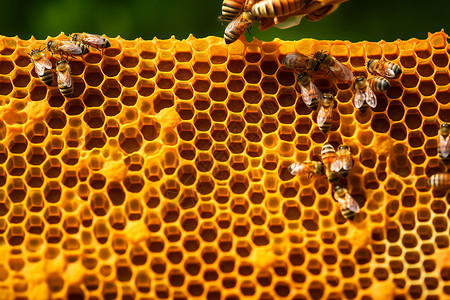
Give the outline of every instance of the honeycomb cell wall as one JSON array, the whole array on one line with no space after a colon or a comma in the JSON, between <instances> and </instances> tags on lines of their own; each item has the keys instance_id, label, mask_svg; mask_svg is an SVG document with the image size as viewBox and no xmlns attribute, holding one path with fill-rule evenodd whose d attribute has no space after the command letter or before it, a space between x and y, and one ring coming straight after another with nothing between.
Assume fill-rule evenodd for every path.
<instances>
[{"instance_id":1,"label":"honeycomb cell wall","mask_svg":"<svg viewBox=\"0 0 450 300\"><path fill-rule=\"evenodd\" d=\"M65 100L55 83L49 88L38 78L26 54L43 42L0 36L0 299L203 299L450 299L449 194L428 189L428 176L447 170L437 153L439 124L450 121L450 99L449 46L445 32L438 32L423 40L367 42L319 41L313 40L234 43L227 47L221 38L153 40L110 38L111 47L102 51L91 49L90 53L71 62L74 96ZM314 82L322 91L335 93L338 101L329 133L322 133L316 123L316 115L303 102L295 87L296 75L280 63L286 54L294 51L309 54L325 50L340 60L357 75L367 75L366 62L369 58L394 60L404 71L385 94L377 94L378 106L363 113L354 108L352 84L336 83L332 75L322 71L313 76ZM286 168L295 161L319 160L322 145L327 141L336 148L343 143L350 145L355 165L346 180L349 191L361 207L361 211L352 222L344 218L332 196L332 189L325 176L292 176ZM55 38L68 39L62 34Z\"/></svg>"}]
</instances>

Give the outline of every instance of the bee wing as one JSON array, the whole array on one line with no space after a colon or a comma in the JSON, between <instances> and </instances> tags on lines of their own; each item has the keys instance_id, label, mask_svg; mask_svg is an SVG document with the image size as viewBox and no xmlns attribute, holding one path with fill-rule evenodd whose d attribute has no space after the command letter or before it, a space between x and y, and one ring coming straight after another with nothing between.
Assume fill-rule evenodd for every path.
<instances>
[{"instance_id":1,"label":"bee wing","mask_svg":"<svg viewBox=\"0 0 450 300\"><path fill-rule=\"evenodd\" d=\"M318 126L320 126L324 125L328 118L330 118L332 115L332 107L324 108L322 105L318 113L317 120Z\"/></svg>"},{"instance_id":2,"label":"bee wing","mask_svg":"<svg viewBox=\"0 0 450 300\"><path fill-rule=\"evenodd\" d=\"M274 26L281 29L285 29L293 27L299 25L304 15L299 15L288 18L287 20L286 20L279 23Z\"/></svg>"},{"instance_id":3,"label":"bee wing","mask_svg":"<svg viewBox=\"0 0 450 300\"><path fill-rule=\"evenodd\" d=\"M77 46L74 42L68 41L66 41L66 42L59 46L58 45L58 50L62 51L67 52L74 55L81 55L83 51L82 50L81 48Z\"/></svg>"},{"instance_id":4,"label":"bee wing","mask_svg":"<svg viewBox=\"0 0 450 300\"><path fill-rule=\"evenodd\" d=\"M371 88L368 85L366 93L366 98L365 100L370 107L375 108L377 105L377 100L376 96Z\"/></svg>"},{"instance_id":5,"label":"bee wing","mask_svg":"<svg viewBox=\"0 0 450 300\"><path fill-rule=\"evenodd\" d=\"M50 61L45 57L41 59L36 61L32 61L34 62L35 70L37 75L42 76L44 73L46 69L52 69L52 65Z\"/></svg>"},{"instance_id":6,"label":"bee wing","mask_svg":"<svg viewBox=\"0 0 450 300\"><path fill-rule=\"evenodd\" d=\"M71 87L72 85L72 79L70 73L71 72L65 71L67 72L58 72L58 84L67 87Z\"/></svg>"},{"instance_id":7,"label":"bee wing","mask_svg":"<svg viewBox=\"0 0 450 300\"><path fill-rule=\"evenodd\" d=\"M348 171L349 170L352 168L353 163L351 158L349 154L348 156L342 159L341 158L342 163L342 167L343 169Z\"/></svg>"},{"instance_id":8,"label":"bee wing","mask_svg":"<svg viewBox=\"0 0 450 300\"><path fill-rule=\"evenodd\" d=\"M83 41L89 44L99 45L103 45L104 44L104 40L102 36L99 35L89 34L83 40Z\"/></svg>"},{"instance_id":9,"label":"bee wing","mask_svg":"<svg viewBox=\"0 0 450 300\"><path fill-rule=\"evenodd\" d=\"M395 78L396 76L395 72L391 69L390 68L386 68L385 71L385 76L388 78Z\"/></svg>"},{"instance_id":10,"label":"bee wing","mask_svg":"<svg viewBox=\"0 0 450 300\"><path fill-rule=\"evenodd\" d=\"M300 86L302 94L303 102L304 100L305 104L309 105L311 104L313 99L316 98L317 98L320 103L323 99L323 96L321 92L313 82L311 81L308 86L308 88L305 87L301 85Z\"/></svg>"},{"instance_id":11,"label":"bee wing","mask_svg":"<svg viewBox=\"0 0 450 300\"><path fill-rule=\"evenodd\" d=\"M439 150L442 156L444 157L448 157L450 153L450 136L448 136L445 138L441 135L440 134Z\"/></svg>"},{"instance_id":12,"label":"bee wing","mask_svg":"<svg viewBox=\"0 0 450 300\"><path fill-rule=\"evenodd\" d=\"M283 63L285 66L299 70L303 70L306 69L307 65L306 61L310 58L309 57L301 53L295 52L288 54L283 61Z\"/></svg>"},{"instance_id":13,"label":"bee wing","mask_svg":"<svg viewBox=\"0 0 450 300\"><path fill-rule=\"evenodd\" d=\"M336 158L332 163L330 167L330 170L334 172L337 172L341 170L342 168L342 160L340 158Z\"/></svg>"},{"instance_id":14,"label":"bee wing","mask_svg":"<svg viewBox=\"0 0 450 300\"><path fill-rule=\"evenodd\" d=\"M345 197L346 205L350 210L356 213L358 213L360 212L360 208L358 204L355 200L351 195L347 193Z\"/></svg>"},{"instance_id":15,"label":"bee wing","mask_svg":"<svg viewBox=\"0 0 450 300\"><path fill-rule=\"evenodd\" d=\"M354 103L355 101L355 107L359 109L360 108L361 108L365 101L365 96L363 92L358 89L356 89Z\"/></svg>"},{"instance_id":16,"label":"bee wing","mask_svg":"<svg viewBox=\"0 0 450 300\"><path fill-rule=\"evenodd\" d=\"M329 68L330 70L337 79L341 81L353 81L354 77L353 74L349 68L344 65L339 61L335 58L333 56L334 61L334 65L331 65Z\"/></svg>"}]
</instances>

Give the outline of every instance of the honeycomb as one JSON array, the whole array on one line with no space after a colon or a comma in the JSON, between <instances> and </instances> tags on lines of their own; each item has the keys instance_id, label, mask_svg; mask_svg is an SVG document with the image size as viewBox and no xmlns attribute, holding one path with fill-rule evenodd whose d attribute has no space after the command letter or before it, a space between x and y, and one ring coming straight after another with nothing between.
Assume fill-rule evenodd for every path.
<instances>
[{"instance_id":1,"label":"honeycomb","mask_svg":"<svg viewBox=\"0 0 450 300\"><path fill-rule=\"evenodd\" d=\"M35 73L26 52L43 42L0 36L0 299L244 299L450 299L449 192L429 190L427 177L446 170L437 153L439 122L450 122L450 102L449 45L444 31L428 35L427 39L389 42L297 41L247 42L240 40L227 47L219 37L158 40L125 40L119 37L111 40L111 47L102 51L91 50L89 54L71 62L74 90L73 98L66 99L60 94L56 82L48 88ZM314 74L314 82L322 91L335 93L338 101L330 131L325 135L315 123L315 113L308 109L295 89L295 73L280 64L285 55L293 51L310 54L320 50L328 51L358 74L367 75L365 64L368 58L386 59L401 65L403 73L385 94L378 95L378 107L363 113L353 107L353 89L350 83L336 83L331 74ZM349 191L361 206L361 211L352 222L345 219L332 197L332 189L325 176L293 177L286 168L295 161L319 160L321 147L327 141L335 147L343 143L350 145L355 164L347 179Z\"/></svg>"}]
</instances>

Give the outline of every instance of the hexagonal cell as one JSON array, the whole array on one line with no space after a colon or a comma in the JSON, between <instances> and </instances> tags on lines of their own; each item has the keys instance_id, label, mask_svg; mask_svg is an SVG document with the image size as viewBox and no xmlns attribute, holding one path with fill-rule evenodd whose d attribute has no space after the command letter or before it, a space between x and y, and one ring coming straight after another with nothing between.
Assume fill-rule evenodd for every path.
<instances>
[{"instance_id":1,"label":"hexagonal cell","mask_svg":"<svg viewBox=\"0 0 450 300\"><path fill-rule=\"evenodd\" d=\"M411 147L416 148L421 147L425 142L425 138L422 132L420 131L413 131L408 134L408 142Z\"/></svg>"},{"instance_id":2,"label":"hexagonal cell","mask_svg":"<svg viewBox=\"0 0 450 300\"><path fill-rule=\"evenodd\" d=\"M390 125L389 120L386 116L387 115L383 114L379 113L381 114L376 114L372 117L371 126L374 131L381 133L385 133L390 129Z\"/></svg>"},{"instance_id":3,"label":"hexagonal cell","mask_svg":"<svg viewBox=\"0 0 450 300\"><path fill-rule=\"evenodd\" d=\"M267 134L273 132L275 132L278 128L278 121L276 117L269 116L265 116L262 121L260 126L262 131Z\"/></svg>"},{"instance_id":4,"label":"hexagonal cell","mask_svg":"<svg viewBox=\"0 0 450 300\"><path fill-rule=\"evenodd\" d=\"M409 73L411 74L404 73L401 77L401 81L402 85L406 88L415 88L417 85L419 81L419 79L418 75L414 73Z\"/></svg>"},{"instance_id":5,"label":"hexagonal cell","mask_svg":"<svg viewBox=\"0 0 450 300\"><path fill-rule=\"evenodd\" d=\"M427 80L423 79L425 80L421 80L419 84L419 92L424 96L432 96L436 91L436 86L433 80Z\"/></svg>"},{"instance_id":6,"label":"hexagonal cell","mask_svg":"<svg viewBox=\"0 0 450 300\"><path fill-rule=\"evenodd\" d=\"M83 95L83 102L85 106L90 107L98 107L102 105L105 101L104 96L100 90L96 88L87 88ZM107 83L104 80L102 87L104 87L106 92L108 90L108 94L117 97L119 96L120 93L119 88L120 90L120 88L119 84L114 80L112 80ZM110 86L109 83L113 84L112 85L110 90L109 91ZM108 115L106 111L104 112ZM110 94L109 93L110 91L112 93Z\"/></svg>"},{"instance_id":7,"label":"hexagonal cell","mask_svg":"<svg viewBox=\"0 0 450 300\"><path fill-rule=\"evenodd\" d=\"M28 143L27 140L24 135L20 134L18 134L11 137L10 136L10 140L8 144L8 148L11 153L20 154L24 152L27 148Z\"/></svg>"},{"instance_id":8,"label":"hexagonal cell","mask_svg":"<svg viewBox=\"0 0 450 300\"><path fill-rule=\"evenodd\" d=\"M25 160L20 156L11 156L8 160L6 164L6 169L9 174L13 176L20 176L25 172L26 164Z\"/></svg>"},{"instance_id":9,"label":"hexagonal cell","mask_svg":"<svg viewBox=\"0 0 450 300\"><path fill-rule=\"evenodd\" d=\"M432 57L432 60L435 65L439 67L445 67L447 66L449 62L448 55L444 52L435 52Z\"/></svg>"},{"instance_id":10,"label":"hexagonal cell","mask_svg":"<svg viewBox=\"0 0 450 300\"><path fill-rule=\"evenodd\" d=\"M31 79L28 71L23 70L19 69L16 69L11 76L14 87L26 87L29 83Z\"/></svg>"},{"instance_id":11,"label":"hexagonal cell","mask_svg":"<svg viewBox=\"0 0 450 300\"><path fill-rule=\"evenodd\" d=\"M9 74L14 68L14 65L10 58L6 57L2 57L2 58L0 61L0 74L5 75Z\"/></svg>"},{"instance_id":12,"label":"hexagonal cell","mask_svg":"<svg viewBox=\"0 0 450 300\"><path fill-rule=\"evenodd\" d=\"M244 100L248 103L251 104L258 104L262 98L262 93L259 87L260 86L248 85L245 88L243 95Z\"/></svg>"},{"instance_id":13,"label":"hexagonal cell","mask_svg":"<svg viewBox=\"0 0 450 300\"><path fill-rule=\"evenodd\" d=\"M208 131L211 127L211 120L208 113L199 112L195 115L194 120L194 125L198 131Z\"/></svg>"},{"instance_id":14,"label":"hexagonal cell","mask_svg":"<svg viewBox=\"0 0 450 300\"><path fill-rule=\"evenodd\" d=\"M103 148L105 145L107 140L106 136L103 131L97 130L93 130L86 135L85 140L85 145L86 149L90 150L94 148ZM123 148L127 146L122 147Z\"/></svg>"},{"instance_id":15,"label":"hexagonal cell","mask_svg":"<svg viewBox=\"0 0 450 300\"><path fill-rule=\"evenodd\" d=\"M186 143L180 143L179 148L178 146L178 151L181 157L187 160L191 160L195 158L196 154L196 151L193 145Z\"/></svg>"},{"instance_id":16,"label":"hexagonal cell","mask_svg":"<svg viewBox=\"0 0 450 300\"><path fill-rule=\"evenodd\" d=\"M91 65L86 68L84 75L84 78L86 82L89 86L96 87L98 87L100 84L104 79L103 73L101 71L100 67L95 65Z\"/></svg>"},{"instance_id":17,"label":"hexagonal cell","mask_svg":"<svg viewBox=\"0 0 450 300\"><path fill-rule=\"evenodd\" d=\"M405 110L402 104L402 102L398 101L391 101L389 104L388 110L387 112L390 119L394 121L400 121L403 117L405 113Z\"/></svg>"},{"instance_id":18,"label":"hexagonal cell","mask_svg":"<svg viewBox=\"0 0 450 300\"><path fill-rule=\"evenodd\" d=\"M142 145L143 140L143 136L142 135L137 129L130 127L128 127L121 131L119 135L119 143L122 149L128 153L130 154L134 152L139 150Z\"/></svg>"}]
</instances>

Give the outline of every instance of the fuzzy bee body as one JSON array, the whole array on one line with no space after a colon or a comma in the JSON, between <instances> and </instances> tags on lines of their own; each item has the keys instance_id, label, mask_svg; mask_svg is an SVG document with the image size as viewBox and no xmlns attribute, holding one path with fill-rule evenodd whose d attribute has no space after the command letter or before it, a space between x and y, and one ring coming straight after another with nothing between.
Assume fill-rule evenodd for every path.
<instances>
[{"instance_id":1,"label":"fuzzy bee body","mask_svg":"<svg viewBox=\"0 0 450 300\"><path fill-rule=\"evenodd\" d=\"M323 96L319 89L317 87L312 81L311 77L305 72L304 72L298 75L298 86L299 86L303 101L310 109L315 110L318 108L319 103L323 101Z\"/></svg>"},{"instance_id":2,"label":"fuzzy bee body","mask_svg":"<svg viewBox=\"0 0 450 300\"><path fill-rule=\"evenodd\" d=\"M244 12L230 22L227 26L225 30L224 37L225 43L228 44L235 42L243 33L244 35L245 30L254 23L256 19L255 18L250 12Z\"/></svg>"},{"instance_id":3,"label":"fuzzy bee body","mask_svg":"<svg viewBox=\"0 0 450 300\"><path fill-rule=\"evenodd\" d=\"M354 77L354 76L350 69L337 60L334 56L326 54L321 51L314 53L315 60L316 59L319 63L319 64L323 66L329 70L333 75L334 77L340 81L353 81Z\"/></svg>"},{"instance_id":4,"label":"fuzzy bee body","mask_svg":"<svg viewBox=\"0 0 450 300\"><path fill-rule=\"evenodd\" d=\"M450 123L442 123L439 132L439 142L438 153L441 160L447 165L450 161Z\"/></svg>"},{"instance_id":5,"label":"fuzzy bee body","mask_svg":"<svg viewBox=\"0 0 450 300\"><path fill-rule=\"evenodd\" d=\"M391 85L389 81L383 77L379 76L376 76L372 77L368 80L373 91L377 93L382 93L386 91L390 88Z\"/></svg>"},{"instance_id":6,"label":"fuzzy bee body","mask_svg":"<svg viewBox=\"0 0 450 300\"><path fill-rule=\"evenodd\" d=\"M378 75L391 79L398 78L402 73L402 69L395 63L382 60L374 59L370 59L367 64L367 68L369 73L373 75Z\"/></svg>"},{"instance_id":7,"label":"fuzzy bee body","mask_svg":"<svg viewBox=\"0 0 450 300\"><path fill-rule=\"evenodd\" d=\"M341 186L336 186L335 189L334 196L335 200L339 203L342 215L347 219L352 220L356 214L360 212L360 208L358 204L352 196L351 196L346 188Z\"/></svg>"},{"instance_id":8,"label":"fuzzy bee body","mask_svg":"<svg viewBox=\"0 0 450 300\"><path fill-rule=\"evenodd\" d=\"M36 73L39 77L46 85L51 86L53 82L54 76L52 70L52 65L50 61L47 57L45 53L40 49L36 49L38 50L33 50L29 54L30 58L34 65L34 68Z\"/></svg>"},{"instance_id":9,"label":"fuzzy bee body","mask_svg":"<svg viewBox=\"0 0 450 300\"><path fill-rule=\"evenodd\" d=\"M362 113L366 111L368 106L375 108L377 105L377 99L373 91L368 83L368 80L364 77L359 77L355 79L355 94L354 103L355 107L359 109Z\"/></svg>"},{"instance_id":10,"label":"fuzzy bee body","mask_svg":"<svg viewBox=\"0 0 450 300\"><path fill-rule=\"evenodd\" d=\"M80 42L84 44L85 45L90 46L97 49L101 49L110 47L111 45L108 39L100 35L84 33L74 33L72 36L72 41L76 42Z\"/></svg>"},{"instance_id":11,"label":"fuzzy bee body","mask_svg":"<svg viewBox=\"0 0 450 300\"><path fill-rule=\"evenodd\" d=\"M299 10L304 7L312 1L310 0L261 0L253 5L251 8L251 11L253 15L259 18L275 17L279 17L293 13Z\"/></svg>"},{"instance_id":12,"label":"fuzzy bee body","mask_svg":"<svg viewBox=\"0 0 450 300\"><path fill-rule=\"evenodd\" d=\"M56 54L63 56L63 55L70 56L79 56L87 54L89 50L86 45L80 42L72 41L71 41L50 40L47 44L47 48L51 53Z\"/></svg>"},{"instance_id":13,"label":"fuzzy bee body","mask_svg":"<svg viewBox=\"0 0 450 300\"><path fill-rule=\"evenodd\" d=\"M69 64L66 60L62 59L57 62L56 67L57 74L58 84L59 89L62 95L67 98L71 97L73 93L73 86L72 82L70 65Z\"/></svg>"},{"instance_id":14,"label":"fuzzy bee body","mask_svg":"<svg viewBox=\"0 0 450 300\"><path fill-rule=\"evenodd\" d=\"M338 157L336 159L333 163L331 167L332 170L338 172L342 177L346 177L349 173L353 165L353 162L351 156L350 147L347 145L340 145L337 152Z\"/></svg>"},{"instance_id":15,"label":"fuzzy bee body","mask_svg":"<svg viewBox=\"0 0 450 300\"><path fill-rule=\"evenodd\" d=\"M325 170L328 180L332 183L338 180L339 178L338 173L334 171L332 171L331 167L333 162L336 160L337 156L336 152L332 145L328 143L327 143L323 145L321 152L321 158L323 163L325 167Z\"/></svg>"},{"instance_id":16,"label":"fuzzy bee body","mask_svg":"<svg viewBox=\"0 0 450 300\"><path fill-rule=\"evenodd\" d=\"M307 175L310 177L315 174L323 174L324 166L322 162L314 161L310 161L312 162L303 162L301 163L297 162L292 164L288 167L288 171L293 175Z\"/></svg>"},{"instance_id":17,"label":"fuzzy bee body","mask_svg":"<svg viewBox=\"0 0 450 300\"><path fill-rule=\"evenodd\" d=\"M430 177L428 182L431 187L435 189L442 190L446 190L450 189L450 173L440 173L433 175Z\"/></svg>"},{"instance_id":18,"label":"fuzzy bee body","mask_svg":"<svg viewBox=\"0 0 450 300\"><path fill-rule=\"evenodd\" d=\"M319 129L323 131L325 133L330 129L332 121L333 108L334 104L334 96L331 94L323 94L323 101L321 106L320 107L317 117L317 123L319 127Z\"/></svg>"}]
</instances>

